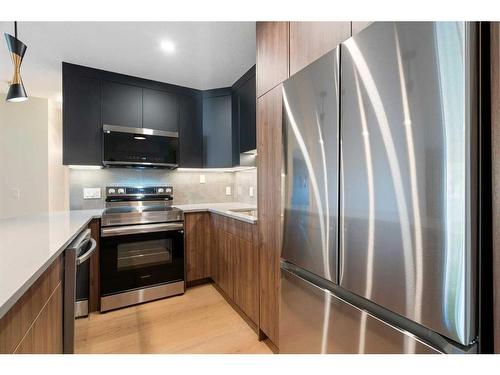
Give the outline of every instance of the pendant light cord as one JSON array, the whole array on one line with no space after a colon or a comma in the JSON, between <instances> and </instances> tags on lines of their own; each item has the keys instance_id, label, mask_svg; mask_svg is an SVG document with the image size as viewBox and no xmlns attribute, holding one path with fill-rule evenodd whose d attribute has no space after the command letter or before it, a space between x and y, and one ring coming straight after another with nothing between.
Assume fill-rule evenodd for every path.
<instances>
[{"instance_id":1,"label":"pendant light cord","mask_svg":"<svg viewBox=\"0 0 500 375\"><path fill-rule=\"evenodd\" d=\"M17 21L14 21L15 35L15 39L17 39Z\"/></svg>"}]
</instances>

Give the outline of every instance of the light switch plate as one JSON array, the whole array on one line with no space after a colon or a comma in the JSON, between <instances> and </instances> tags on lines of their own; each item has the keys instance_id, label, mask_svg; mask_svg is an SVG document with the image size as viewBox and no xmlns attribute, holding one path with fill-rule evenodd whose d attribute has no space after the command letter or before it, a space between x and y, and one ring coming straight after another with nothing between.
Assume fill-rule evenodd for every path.
<instances>
[{"instance_id":1,"label":"light switch plate","mask_svg":"<svg viewBox=\"0 0 500 375\"><path fill-rule=\"evenodd\" d=\"M86 199L100 199L101 197L101 189L99 188L84 188L83 191L83 198Z\"/></svg>"},{"instance_id":2,"label":"light switch plate","mask_svg":"<svg viewBox=\"0 0 500 375\"><path fill-rule=\"evenodd\" d=\"M231 186L226 186L226 187L225 191L227 196L230 196L232 194L231 191Z\"/></svg>"},{"instance_id":3,"label":"light switch plate","mask_svg":"<svg viewBox=\"0 0 500 375\"><path fill-rule=\"evenodd\" d=\"M204 174L200 174L199 178L199 182L200 184L204 184L206 183L206 179Z\"/></svg>"},{"instance_id":4,"label":"light switch plate","mask_svg":"<svg viewBox=\"0 0 500 375\"><path fill-rule=\"evenodd\" d=\"M254 196L254 188L255 187L251 186L249 188L249 196L252 197Z\"/></svg>"}]
</instances>

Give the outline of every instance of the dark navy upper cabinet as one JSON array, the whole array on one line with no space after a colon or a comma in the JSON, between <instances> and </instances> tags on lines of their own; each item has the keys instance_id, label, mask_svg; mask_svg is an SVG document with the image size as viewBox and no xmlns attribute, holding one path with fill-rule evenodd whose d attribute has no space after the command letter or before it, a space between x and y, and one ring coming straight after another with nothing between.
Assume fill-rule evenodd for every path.
<instances>
[{"instance_id":1,"label":"dark navy upper cabinet","mask_svg":"<svg viewBox=\"0 0 500 375\"><path fill-rule=\"evenodd\" d=\"M206 167L211 168L232 167L239 164L239 157L241 152L255 149L255 67L251 68L231 87L203 91L76 65L63 62L63 164L71 164L102 165L102 128L104 124L110 125L168 131L177 131L179 135L179 167L194 168Z\"/></svg>"},{"instance_id":2,"label":"dark navy upper cabinet","mask_svg":"<svg viewBox=\"0 0 500 375\"><path fill-rule=\"evenodd\" d=\"M102 88L102 124L139 128L143 126L143 89L137 86L107 81L103 80L101 84Z\"/></svg>"},{"instance_id":3,"label":"dark navy upper cabinet","mask_svg":"<svg viewBox=\"0 0 500 375\"><path fill-rule=\"evenodd\" d=\"M153 129L168 131L173 131L177 132L179 129L179 104L177 95L158 90L143 88L143 127Z\"/></svg>"},{"instance_id":4,"label":"dark navy upper cabinet","mask_svg":"<svg viewBox=\"0 0 500 375\"><path fill-rule=\"evenodd\" d=\"M203 167L203 140L202 109L201 94L196 96L178 95L179 113L179 149L180 155L179 166L186 168L199 168Z\"/></svg>"},{"instance_id":5,"label":"dark navy upper cabinet","mask_svg":"<svg viewBox=\"0 0 500 375\"><path fill-rule=\"evenodd\" d=\"M83 76L74 76L69 73L68 70L63 68L63 164L68 165L101 165L102 130L101 119L100 81L96 79Z\"/></svg>"},{"instance_id":6,"label":"dark navy upper cabinet","mask_svg":"<svg viewBox=\"0 0 500 375\"><path fill-rule=\"evenodd\" d=\"M233 86L233 118L234 128L238 130L239 135L237 140L240 153L256 149L256 87L255 66L252 66Z\"/></svg>"},{"instance_id":7,"label":"dark navy upper cabinet","mask_svg":"<svg viewBox=\"0 0 500 375\"><path fill-rule=\"evenodd\" d=\"M237 164L233 157L233 153L231 103L231 88L206 90L203 94L203 139L204 161L204 166L210 168L231 167Z\"/></svg>"}]
</instances>

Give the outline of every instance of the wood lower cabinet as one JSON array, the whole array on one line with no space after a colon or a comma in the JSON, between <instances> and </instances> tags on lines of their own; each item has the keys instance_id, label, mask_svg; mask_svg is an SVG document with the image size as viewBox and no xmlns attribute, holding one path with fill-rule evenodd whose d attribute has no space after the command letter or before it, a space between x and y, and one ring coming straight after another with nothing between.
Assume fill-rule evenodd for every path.
<instances>
[{"instance_id":1,"label":"wood lower cabinet","mask_svg":"<svg viewBox=\"0 0 500 375\"><path fill-rule=\"evenodd\" d=\"M62 353L62 331L63 327L62 316L62 293L63 255L60 255L52 264L0 320L0 352L9 354L16 353Z\"/></svg>"},{"instance_id":2,"label":"wood lower cabinet","mask_svg":"<svg viewBox=\"0 0 500 375\"><path fill-rule=\"evenodd\" d=\"M188 213L184 214L185 238L186 274L186 281L188 282L208 278L211 274L210 268L212 241L210 213L206 212Z\"/></svg>"},{"instance_id":3,"label":"wood lower cabinet","mask_svg":"<svg viewBox=\"0 0 500 375\"><path fill-rule=\"evenodd\" d=\"M259 272L258 234L256 225L216 214L203 212L205 213L185 213L185 247L187 274L187 281L191 281L210 277L225 295L230 300L257 326L259 321ZM205 252L208 243L210 248Z\"/></svg>"},{"instance_id":4,"label":"wood lower cabinet","mask_svg":"<svg viewBox=\"0 0 500 375\"><path fill-rule=\"evenodd\" d=\"M14 354L29 354L33 353L40 354L55 354L62 353L62 330L61 328L63 316L62 317L63 309L62 282L56 288L37 318L16 349Z\"/></svg>"},{"instance_id":5,"label":"wood lower cabinet","mask_svg":"<svg viewBox=\"0 0 500 375\"><path fill-rule=\"evenodd\" d=\"M290 22L290 75L294 74L326 53L336 47L351 36L351 22Z\"/></svg>"},{"instance_id":6,"label":"wood lower cabinet","mask_svg":"<svg viewBox=\"0 0 500 375\"><path fill-rule=\"evenodd\" d=\"M226 294L230 299L234 299L234 248L236 240L233 235L220 228L216 228L216 236L217 236L215 256L216 270L214 280L217 284Z\"/></svg>"},{"instance_id":7,"label":"wood lower cabinet","mask_svg":"<svg viewBox=\"0 0 500 375\"><path fill-rule=\"evenodd\" d=\"M245 313L253 322L258 322L259 314L259 281L258 277L259 273L258 264L259 257L258 256L257 240L255 238L249 241L235 236L234 243L233 263L234 291L234 301ZM251 228L253 237L256 237L257 233L256 229Z\"/></svg>"},{"instance_id":8,"label":"wood lower cabinet","mask_svg":"<svg viewBox=\"0 0 500 375\"><path fill-rule=\"evenodd\" d=\"M256 59L256 83L257 97L262 95L289 77L289 51L288 47L289 35L289 22L257 22L256 29L257 48Z\"/></svg>"},{"instance_id":9,"label":"wood lower cabinet","mask_svg":"<svg viewBox=\"0 0 500 375\"><path fill-rule=\"evenodd\" d=\"M222 215L212 214L212 220L214 231L216 234L216 250L213 255L216 266L213 274L213 278L216 283L233 302L258 326L259 319L258 313L259 301L259 281L258 264L257 229L256 225L223 216Z\"/></svg>"}]
</instances>

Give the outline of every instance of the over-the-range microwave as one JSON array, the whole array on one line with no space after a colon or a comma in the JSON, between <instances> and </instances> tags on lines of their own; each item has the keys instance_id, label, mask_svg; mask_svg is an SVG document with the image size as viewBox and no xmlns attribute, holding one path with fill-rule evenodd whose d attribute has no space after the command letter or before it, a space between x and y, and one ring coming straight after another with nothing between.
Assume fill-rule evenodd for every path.
<instances>
[{"instance_id":1,"label":"over-the-range microwave","mask_svg":"<svg viewBox=\"0 0 500 375\"><path fill-rule=\"evenodd\" d=\"M103 165L107 166L167 168L173 169L178 167L178 161L179 141L178 132L164 131L152 129L127 127L123 126L107 125L103 125L104 138L103 145Z\"/></svg>"}]
</instances>

